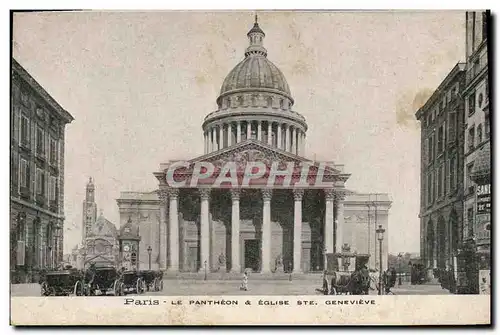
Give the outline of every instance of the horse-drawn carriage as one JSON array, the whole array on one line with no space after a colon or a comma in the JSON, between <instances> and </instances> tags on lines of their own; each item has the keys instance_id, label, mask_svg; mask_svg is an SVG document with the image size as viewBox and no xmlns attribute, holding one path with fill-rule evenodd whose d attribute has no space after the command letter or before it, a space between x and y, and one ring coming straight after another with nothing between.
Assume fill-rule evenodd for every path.
<instances>
[{"instance_id":1,"label":"horse-drawn carriage","mask_svg":"<svg viewBox=\"0 0 500 335\"><path fill-rule=\"evenodd\" d=\"M123 285L123 292L124 294L129 293L133 293L140 294L144 292L146 287L139 271L131 270L126 271L122 272L122 276L121 278Z\"/></svg>"},{"instance_id":2,"label":"horse-drawn carriage","mask_svg":"<svg viewBox=\"0 0 500 335\"><path fill-rule=\"evenodd\" d=\"M359 254L348 252L344 252L340 253L332 253L326 254L326 268L324 271L322 281L322 289L317 290L326 295L338 295L342 294L359 295L368 295L370 287L370 275L367 266L369 258L369 254Z\"/></svg>"},{"instance_id":3,"label":"horse-drawn carriage","mask_svg":"<svg viewBox=\"0 0 500 335\"><path fill-rule=\"evenodd\" d=\"M41 281L41 296L68 296L70 295L81 296L85 294L85 286L83 273L76 269L66 269L68 270L50 271L45 273Z\"/></svg>"},{"instance_id":4,"label":"horse-drawn carriage","mask_svg":"<svg viewBox=\"0 0 500 335\"><path fill-rule=\"evenodd\" d=\"M161 271L149 270L144 270L140 272L140 274L147 291L162 291L163 289L163 272Z\"/></svg>"},{"instance_id":5,"label":"horse-drawn carriage","mask_svg":"<svg viewBox=\"0 0 500 335\"><path fill-rule=\"evenodd\" d=\"M87 270L85 278L88 283L88 295L106 295L107 293L111 293L116 296L124 295L124 285L121 279L121 275L118 270L114 267L92 267Z\"/></svg>"}]
</instances>

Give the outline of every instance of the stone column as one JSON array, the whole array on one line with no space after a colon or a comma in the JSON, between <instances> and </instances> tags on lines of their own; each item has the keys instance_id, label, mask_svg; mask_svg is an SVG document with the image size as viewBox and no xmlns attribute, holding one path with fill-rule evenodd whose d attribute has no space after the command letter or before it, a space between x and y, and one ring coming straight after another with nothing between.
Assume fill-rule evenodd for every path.
<instances>
[{"instance_id":1,"label":"stone column","mask_svg":"<svg viewBox=\"0 0 500 335\"><path fill-rule=\"evenodd\" d=\"M298 136L297 138L297 131L296 127L294 127L292 132L291 145L291 150L293 154L297 154L298 153L297 150L298 146L297 145Z\"/></svg>"},{"instance_id":2,"label":"stone column","mask_svg":"<svg viewBox=\"0 0 500 335\"><path fill-rule=\"evenodd\" d=\"M293 272L298 273L302 272L301 262L302 240L302 202L304 191L305 190L299 189L293 191L294 201L294 219L293 242Z\"/></svg>"},{"instance_id":3,"label":"stone column","mask_svg":"<svg viewBox=\"0 0 500 335\"><path fill-rule=\"evenodd\" d=\"M232 145L233 145L232 140L232 123L229 123L227 126L227 133L228 143L228 147Z\"/></svg>"},{"instance_id":4,"label":"stone column","mask_svg":"<svg viewBox=\"0 0 500 335\"><path fill-rule=\"evenodd\" d=\"M258 141L262 141L262 121L258 121L257 135L257 139Z\"/></svg>"},{"instance_id":5,"label":"stone column","mask_svg":"<svg viewBox=\"0 0 500 335\"><path fill-rule=\"evenodd\" d=\"M240 143L241 141L241 121L237 121L237 136L236 143Z\"/></svg>"},{"instance_id":6,"label":"stone column","mask_svg":"<svg viewBox=\"0 0 500 335\"><path fill-rule=\"evenodd\" d=\"M335 248L336 252L342 252L343 239L344 217L344 204L345 194L338 192L335 194L336 204L336 216L335 221L336 225L335 236Z\"/></svg>"},{"instance_id":7,"label":"stone column","mask_svg":"<svg viewBox=\"0 0 500 335\"><path fill-rule=\"evenodd\" d=\"M252 123L249 121L247 121L247 126L246 130L247 134L247 139L248 141L251 137L251 133Z\"/></svg>"},{"instance_id":8,"label":"stone column","mask_svg":"<svg viewBox=\"0 0 500 335\"><path fill-rule=\"evenodd\" d=\"M285 125L285 151L289 152L290 150L290 127L289 125Z\"/></svg>"},{"instance_id":9,"label":"stone column","mask_svg":"<svg viewBox=\"0 0 500 335\"><path fill-rule=\"evenodd\" d=\"M179 267L179 233L178 210L178 203L179 189L175 188L171 188L168 190L169 204L169 209L170 243L170 270L178 273Z\"/></svg>"},{"instance_id":10,"label":"stone column","mask_svg":"<svg viewBox=\"0 0 500 335\"><path fill-rule=\"evenodd\" d=\"M333 189L324 189L325 201L325 220L324 224L325 224L324 234L325 248L327 253L331 253L335 252L334 247L334 237L333 239L334 233L334 193Z\"/></svg>"},{"instance_id":11,"label":"stone column","mask_svg":"<svg viewBox=\"0 0 500 335\"><path fill-rule=\"evenodd\" d=\"M212 151L216 151L218 150L217 137L217 128L215 125L212 130L213 136L213 146Z\"/></svg>"},{"instance_id":12,"label":"stone column","mask_svg":"<svg viewBox=\"0 0 500 335\"><path fill-rule=\"evenodd\" d=\"M167 221L167 207L166 209L168 199L168 195L166 190L159 190L160 205L160 209L159 238L159 266L161 270L166 270L167 266L167 228L168 230Z\"/></svg>"},{"instance_id":13,"label":"stone column","mask_svg":"<svg viewBox=\"0 0 500 335\"><path fill-rule=\"evenodd\" d=\"M207 270L210 265L210 253L209 246L210 248L209 240L210 242L209 215L209 205L210 189L201 189L199 190L201 202L200 221L200 272L204 271L205 263L206 261Z\"/></svg>"},{"instance_id":14,"label":"stone column","mask_svg":"<svg viewBox=\"0 0 500 335\"><path fill-rule=\"evenodd\" d=\"M268 126L267 135L268 133L267 141L268 145L272 145L272 122L268 121Z\"/></svg>"},{"instance_id":15,"label":"stone column","mask_svg":"<svg viewBox=\"0 0 500 335\"><path fill-rule=\"evenodd\" d=\"M282 140L282 124L277 123L277 148L279 149L283 149Z\"/></svg>"},{"instance_id":16,"label":"stone column","mask_svg":"<svg viewBox=\"0 0 500 335\"><path fill-rule=\"evenodd\" d=\"M306 138L306 134L305 132L301 132L302 136L301 143L301 155L304 156L305 154L305 146Z\"/></svg>"},{"instance_id":17,"label":"stone column","mask_svg":"<svg viewBox=\"0 0 500 335\"><path fill-rule=\"evenodd\" d=\"M261 273L270 273L271 239L271 207L272 189L262 189L263 207L262 235L262 260Z\"/></svg>"},{"instance_id":18,"label":"stone column","mask_svg":"<svg viewBox=\"0 0 500 335\"><path fill-rule=\"evenodd\" d=\"M231 192L232 204L231 227L231 272L239 273L241 272L240 255L240 205L239 207L240 193L238 189L232 189Z\"/></svg>"},{"instance_id":19,"label":"stone column","mask_svg":"<svg viewBox=\"0 0 500 335\"><path fill-rule=\"evenodd\" d=\"M219 127L219 150L223 149L224 147L224 126L222 123Z\"/></svg>"},{"instance_id":20,"label":"stone column","mask_svg":"<svg viewBox=\"0 0 500 335\"><path fill-rule=\"evenodd\" d=\"M207 152L207 135L205 130L204 132L204 154L208 153Z\"/></svg>"}]
</instances>

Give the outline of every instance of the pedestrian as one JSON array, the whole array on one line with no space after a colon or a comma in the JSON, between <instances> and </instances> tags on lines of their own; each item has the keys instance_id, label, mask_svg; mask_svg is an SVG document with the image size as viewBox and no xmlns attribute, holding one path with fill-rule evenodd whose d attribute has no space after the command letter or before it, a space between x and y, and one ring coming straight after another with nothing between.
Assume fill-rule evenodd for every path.
<instances>
[{"instance_id":1,"label":"pedestrian","mask_svg":"<svg viewBox=\"0 0 500 335\"><path fill-rule=\"evenodd\" d=\"M248 291L248 274L246 270L245 270L243 275L242 284L241 282L240 290Z\"/></svg>"}]
</instances>

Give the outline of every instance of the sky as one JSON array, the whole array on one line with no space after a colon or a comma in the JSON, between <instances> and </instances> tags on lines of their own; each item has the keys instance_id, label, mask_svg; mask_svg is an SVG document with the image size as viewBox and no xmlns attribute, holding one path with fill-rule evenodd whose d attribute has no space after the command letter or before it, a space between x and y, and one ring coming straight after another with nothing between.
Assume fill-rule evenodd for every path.
<instances>
[{"instance_id":1,"label":"sky","mask_svg":"<svg viewBox=\"0 0 500 335\"><path fill-rule=\"evenodd\" d=\"M255 12L190 12L147 11L143 12L15 13L13 24L13 56L75 119L66 129L65 172L65 252L69 252L81 239L82 205L89 176L95 179L97 206L110 221L120 224L116 201L122 191L152 191L158 186L154 173L162 162L178 159L189 159L203 154L202 120L207 114L216 110L216 99L225 76L243 58L248 42L246 34L253 24ZM465 11L379 12L359 12L259 12L259 24L266 34L264 42L270 60L281 69L288 81L295 103L293 108L307 119L306 158L334 161L352 175L345 186L359 192L388 193L393 201L389 217L389 252L419 252L420 148L420 127L413 115L455 65L465 59Z\"/></svg>"}]
</instances>

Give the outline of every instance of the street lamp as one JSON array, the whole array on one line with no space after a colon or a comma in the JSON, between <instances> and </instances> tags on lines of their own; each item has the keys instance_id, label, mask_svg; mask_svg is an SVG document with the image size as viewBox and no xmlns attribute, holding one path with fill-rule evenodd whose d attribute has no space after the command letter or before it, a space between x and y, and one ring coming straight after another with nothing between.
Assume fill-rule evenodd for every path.
<instances>
[{"instance_id":1,"label":"street lamp","mask_svg":"<svg viewBox=\"0 0 500 335\"><path fill-rule=\"evenodd\" d=\"M382 225L379 225L377 230L376 231L377 238L379 242L379 295L382 295L382 275L383 271L382 260L382 242L384 238L384 235L385 229L382 228Z\"/></svg>"},{"instance_id":2,"label":"street lamp","mask_svg":"<svg viewBox=\"0 0 500 335\"><path fill-rule=\"evenodd\" d=\"M147 251L148 251L149 263L149 270L151 270L151 256L152 250L151 246L148 246Z\"/></svg>"},{"instance_id":3,"label":"street lamp","mask_svg":"<svg viewBox=\"0 0 500 335\"><path fill-rule=\"evenodd\" d=\"M400 271L402 271L401 267L402 259L403 256L402 253L399 253L398 256L399 270L399 274L398 285L401 286L402 284L402 280L401 275L402 277L402 272Z\"/></svg>"}]
</instances>

